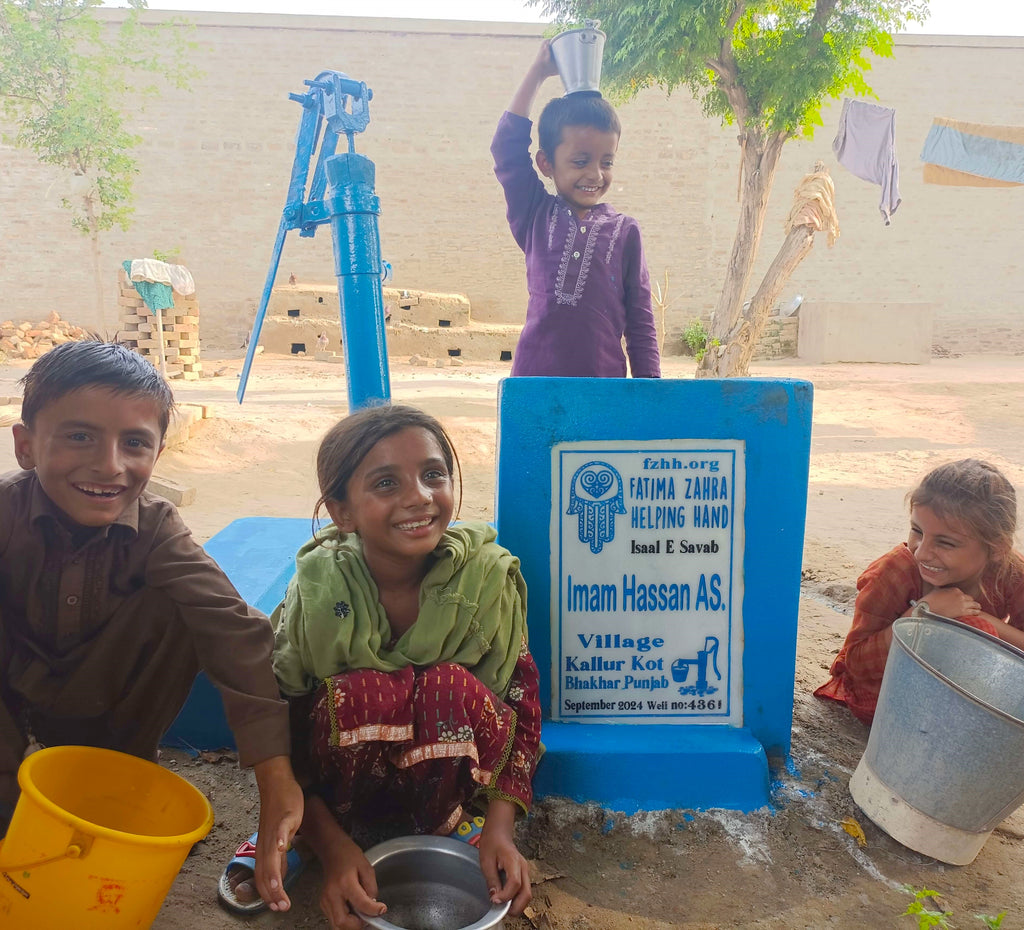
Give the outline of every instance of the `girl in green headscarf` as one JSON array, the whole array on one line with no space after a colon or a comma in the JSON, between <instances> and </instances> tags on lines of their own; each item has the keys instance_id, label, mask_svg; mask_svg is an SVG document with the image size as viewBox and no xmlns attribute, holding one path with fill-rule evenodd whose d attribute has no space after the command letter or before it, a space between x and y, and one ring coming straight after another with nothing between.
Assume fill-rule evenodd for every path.
<instances>
[{"instance_id":1,"label":"girl in green headscarf","mask_svg":"<svg viewBox=\"0 0 1024 930\"><path fill-rule=\"evenodd\" d=\"M311 721L306 734L293 730L294 762L309 787L301 836L321 860L324 874L323 909L334 927L358 929L362 924L355 912L383 914L371 865L347 833L353 821L385 822L398 833L451 833L464 821L470 801L486 801L487 814L479 840L480 862L495 903L512 901L511 913L519 913L531 899L527 865L512 840L516 811L526 810L532 798L531 780L538 756L541 721L538 672L526 645L525 588L518 560L495 542L495 531L483 522L448 526L454 514L457 458L442 424L412 407L380 406L354 413L329 430L319 449L317 467L321 496L316 512L325 507L333 522L298 551L295 575L275 616L277 635L274 666L282 691L297 706L313 710L292 717Z\"/></svg>"}]
</instances>

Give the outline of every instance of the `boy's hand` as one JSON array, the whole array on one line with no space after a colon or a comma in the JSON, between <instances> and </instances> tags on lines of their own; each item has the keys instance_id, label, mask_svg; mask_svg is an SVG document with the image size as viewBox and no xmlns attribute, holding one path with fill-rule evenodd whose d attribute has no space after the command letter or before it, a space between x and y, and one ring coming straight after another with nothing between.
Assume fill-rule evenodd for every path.
<instances>
[{"instance_id":1,"label":"boy's hand","mask_svg":"<svg viewBox=\"0 0 1024 930\"><path fill-rule=\"evenodd\" d=\"M532 899L528 863L515 846L513 835L515 808L511 802L495 799L490 802L480 840L479 851L481 869L487 882L491 901L496 905L511 900L510 915L520 915ZM504 872L504 882L501 881L500 872Z\"/></svg>"},{"instance_id":2,"label":"boy's hand","mask_svg":"<svg viewBox=\"0 0 1024 930\"><path fill-rule=\"evenodd\" d=\"M554 58L551 52L550 40L546 39L542 42L536 58L531 68L541 80L558 74Z\"/></svg>"},{"instance_id":3,"label":"boy's hand","mask_svg":"<svg viewBox=\"0 0 1024 930\"><path fill-rule=\"evenodd\" d=\"M549 40L544 40L533 63L529 67L520 85L513 96L507 109L512 113L528 119L532 104L540 87L547 78L557 74L557 68L550 50L550 44Z\"/></svg>"},{"instance_id":4,"label":"boy's hand","mask_svg":"<svg viewBox=\"0 0 1024 930\"><path fill-rule=\"evenodd\" d=\"M304 803L302 791L295 779L288 756L276 756L255 765L254 770L260 794L260 815L254 880L259 894L273 912L289 910L290 900L284 889L283 880L286 869L286 853L302 821Z\"/></svg>"}]
</instances>

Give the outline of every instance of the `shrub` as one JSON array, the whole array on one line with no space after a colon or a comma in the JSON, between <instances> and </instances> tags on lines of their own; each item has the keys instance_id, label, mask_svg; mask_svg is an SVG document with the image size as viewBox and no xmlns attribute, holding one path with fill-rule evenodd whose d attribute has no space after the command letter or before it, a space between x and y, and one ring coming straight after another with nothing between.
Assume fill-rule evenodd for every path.
<instances>
[{"instance_id":1,"label":"shrub","mask_svg":"<svg viewBox=\"0 0 1024 930\"><path fill-rule=\"evenodd\" d=\"M709 346L709 332L703 321L699 319L694 319L683 329L682 338L688 350L687 354L693 355L699 363ZM718 340L711 340L710 345L715 346L720 344Z\"/></svg>"}]
</instances>

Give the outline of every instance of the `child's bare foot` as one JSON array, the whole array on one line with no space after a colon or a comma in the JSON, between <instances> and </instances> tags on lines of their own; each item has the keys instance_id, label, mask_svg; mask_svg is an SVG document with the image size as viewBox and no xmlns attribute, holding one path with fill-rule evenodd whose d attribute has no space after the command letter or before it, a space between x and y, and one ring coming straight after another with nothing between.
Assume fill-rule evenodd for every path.
<instances>
[{"instance_id":1,"label":"child's bare foot","mask_svg":"<svg viewBox=\"0 0 1024 930\"><path fill-rule=\"evenodd\" d=\"M218 896L224 906L238 913L255 913L268 907L257 891L254 878L256 833L238 847L234 857L225 870L219 883ZM285 891L291 886L315 854L296 836L292 847L287 854L287 870L283 879Z\"/></svg>"}]
</instances>

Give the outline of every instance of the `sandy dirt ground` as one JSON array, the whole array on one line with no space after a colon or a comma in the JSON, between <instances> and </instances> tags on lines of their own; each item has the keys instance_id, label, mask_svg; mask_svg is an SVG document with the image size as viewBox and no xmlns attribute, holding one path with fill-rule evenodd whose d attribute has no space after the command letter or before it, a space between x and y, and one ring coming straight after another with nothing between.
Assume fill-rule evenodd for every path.
<instances>
[{"instance_id":1,"label":"sandy dirt ground","mask_svg":"<svg viewBox=\"0 0 1024 930\"><path fill-rule=\"evenodd\" d=\"M811 698L849 626L855 579L864 566L906 536L905 493L925 470L943 461L971 455L990 459L1024 490L1024 358L938 358L926 366L842 364L814 367L791 361L756 365L753 376L800 378L814 383L814 416L791 758L776 761L771 807L746 815L722 810L661 812L630 817L560 801L542 801L520 829L521 846L538 868L532 917L507 921L507 930L589 930L687 928L910 928L917 922L901 915L911 900L901 885L938 889L952 914L950 927L983 927L974 914L1008 911L1003 928L1024 928L1024 812L1017 812L998 828L972 866L950 867L901 847L864 817L848 795L847 782L865 746L867 730L839 706ZM223 376L174 386L178 400L209 404L213 417L184 447L166 451L156 472L197 488L196 501L181 512L201 540L239 516L309 516L316 495L312 464L319 435L346 411L342 368L309 360L259 356L244 406L233 401L240 359L205 360ZM236 844L257 822L254 782L228 760L214 763L170 752L164 761L209 794L218 824L189 857L154 926L159 930L227 930L247 923L217 907L215 881ZM440 416L454 436L464 473L463 518L492 518L496 392L504 366L467 363L459 368L417 367L392 361L392 397ZM293 889L295 906L288 915L267 914L247 921L252 928L327 926L318 909L318 874L309 868ZM26 363L0 367L0 394L12 393ZM848 816L860 820L868 843L862 849L839 825ZM669 359L666 376L691 377L692 361ZM10 440L0 446L0 469L15 468Z\"/></svg>"}]
</instances>

